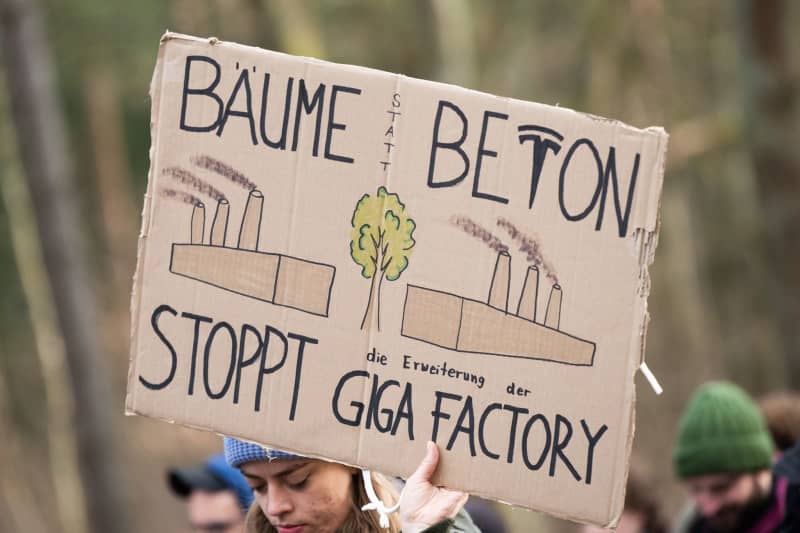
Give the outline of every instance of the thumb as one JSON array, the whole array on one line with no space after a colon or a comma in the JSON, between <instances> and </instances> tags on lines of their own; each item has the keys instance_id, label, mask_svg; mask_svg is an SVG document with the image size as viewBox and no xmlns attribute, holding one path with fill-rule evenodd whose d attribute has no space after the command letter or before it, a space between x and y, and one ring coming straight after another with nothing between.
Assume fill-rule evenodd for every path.
<instances>
[{"instance_id":1,"label":"thumb","mask_svg":"<svg viewBox=\"0 0 800 533\"><path fill-rule=\"evenodd\" d=\"M429 481L438 466L439 452L437 445L433 441L428 441L427 445L426 454L422 461L413 474L412 477L425 481Z\"/></svg>"},{"instance_id":2,"label":"thumb","mask_svg":"<svg viewBox=\"0 0 800 533\"><path fill-rule=\"evenodd\" d=\"M462 491L446 490L444 494L446 495L445 503L444 507L450 509L450 517L455 516L458 512L466 503L470 495Z\"/></svg>"}]
</instances>

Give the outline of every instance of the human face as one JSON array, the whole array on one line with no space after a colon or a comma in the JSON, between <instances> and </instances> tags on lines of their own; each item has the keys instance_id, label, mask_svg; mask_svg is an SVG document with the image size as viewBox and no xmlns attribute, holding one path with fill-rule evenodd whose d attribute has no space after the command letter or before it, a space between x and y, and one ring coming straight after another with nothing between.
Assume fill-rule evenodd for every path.
<instances>
[{"instance_id":1,"label":"human face","mask_svg":"<svg viewBox=\"0 0 800 533\"><path fill-rule=\"evenodd\" d=\"M255 499L268 521L281 533L327 533L336 531L345 521L351 511L352 493L352 478L354 470L339 464L307 459L262 461L243 464L241 470L254 492Z\"/></svg>"},{"instance_id":2,"label":"human face","mask_svg":"<svg viewBox=\"0 0 800 533\"><path fill-rule=\"evenodd\" d=\"M738 529L742 517L748 510L764 501L768 494L771 481L771 473L767 470L755 473L735 474L713 474L698 476L687 479L685 483L691 497L702 516L707 519L713 530L721 532L734 531Z\"/></svg>"},{"instance_id":3,"label":"human face","mask_svg":"<svg viewBox=\"0 0 800 533\"><path fill-rule=\"evenodd\" d=\"M187 500L187 510L191 531L195 533L243 533L244 517L238 501L233 492L226 490L214 492L199 490L193 490Z\"/></svg>"}]
</instances>

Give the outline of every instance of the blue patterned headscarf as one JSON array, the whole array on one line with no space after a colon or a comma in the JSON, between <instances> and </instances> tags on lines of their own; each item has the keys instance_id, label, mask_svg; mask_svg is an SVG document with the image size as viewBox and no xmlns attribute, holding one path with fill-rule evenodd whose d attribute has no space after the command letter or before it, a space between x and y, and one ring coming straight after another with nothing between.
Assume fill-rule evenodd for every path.
<instances>
[{"instance_id":1,"label":"blue patterned headscarf","mask_svg":"<svg viewBox=\"0 0 800 533\"><path fill-rule=\"evenodd\" d=\"M225 436L224 443L225 457L229 465L235 468L247 462L260 461L265 461L303 459L298 455L276 449L266 448L259 445L246 442L230 437Z\"/></svg>"}]
</instances>

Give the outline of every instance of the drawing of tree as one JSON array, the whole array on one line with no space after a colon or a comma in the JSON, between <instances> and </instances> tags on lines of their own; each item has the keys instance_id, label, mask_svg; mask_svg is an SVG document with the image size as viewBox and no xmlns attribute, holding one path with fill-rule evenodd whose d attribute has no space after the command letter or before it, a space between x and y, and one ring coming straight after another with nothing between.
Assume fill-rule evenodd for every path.
<instances>
[{"instance_id":1,"label":"drawing of tree","mask_svg":"<svg viewBox=\"0 0 800 533\"><path fill-rule=\"evenodd\" d=\"M371 280L368 302L361 324L362 330L375 314L378 332L380 330L380 293L383 280L393 281L398 279L409 263L408 258L415 243L413 236L416 224L408 215L398 195L389 192L381 185L374 196L364 194L357 202L351 222L352 227L350 247L353 260L361 267L361 273L363 277Z\"/></svg>"}]
</instances>

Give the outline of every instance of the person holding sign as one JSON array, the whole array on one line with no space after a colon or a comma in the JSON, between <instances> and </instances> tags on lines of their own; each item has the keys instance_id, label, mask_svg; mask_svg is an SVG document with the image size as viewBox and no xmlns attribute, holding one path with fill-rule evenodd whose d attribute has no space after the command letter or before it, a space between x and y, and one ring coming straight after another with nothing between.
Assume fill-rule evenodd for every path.
<instances>
[{"instance_id":1,"label":"person holding sign","mask_svg":"<svg viewBox=\"0 0 800 533\"><path fill-rule=\"evenodd\" d=\"M738 386L725 382L713 382L705 385L696 392L681 418L678 437L673 454L673 462L677 474L687 488L692 501L692 507L687 516L683 517L676 531L689 533L718 532L779 533L800 531L796 509L800 500L800 445L788 451L773 471L772 467L774 446L769 431L756 403Z\"/></svg>"},{"instance_id":2,"label":"person holding sign","mask_svg":"<svg viewBox=\"0 0 800 533\"><path fill-rule=\"evenodd\" d=\"M334 531L372 533L387 531L391 533L445 533L450 531L479 532L462 508L468 497L465 493L436 487L429 482L438 464L439 454L436 444L429 442L426 455L415 472L408 478L400 504L388 509L385 506L398 500L387 478L379 474L363 472L355 468L336 463L307 458L225 437L225 455L230 465L240 469L254 493L255 501L246 518L246 533L325 533ZM397 515L390 514L399 507Z\"/></svg>"}]
</instances>

